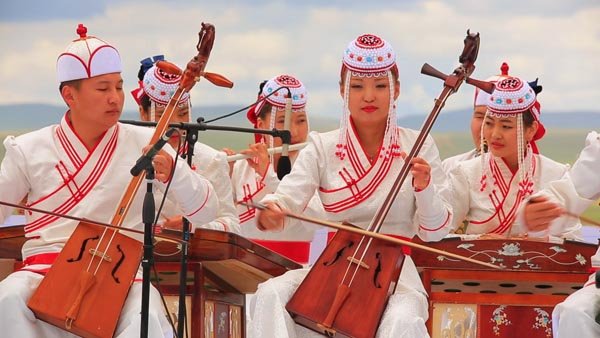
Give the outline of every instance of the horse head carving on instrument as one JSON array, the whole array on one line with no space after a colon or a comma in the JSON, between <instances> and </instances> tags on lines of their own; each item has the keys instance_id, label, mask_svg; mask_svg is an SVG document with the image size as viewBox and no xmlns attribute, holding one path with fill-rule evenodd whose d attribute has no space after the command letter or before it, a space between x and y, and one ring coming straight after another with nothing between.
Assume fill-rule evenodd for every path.
<instances>
[{"instance_id":1,"label":"horse head carving on instrument","mask_svg":"<svg viewBox=\"0 0 600 338\"><path fill-rule=\"evenodd\" d=\"M474 64L477 58L478 54L480 39L479 33L470 33L469 28L467 31L467 35L464 40L464 47L462 52L459 58L459 62L464 65L470 64Z\"/></svg>"},{"instance_id":2,"label":"horse head carving on instrument","mask_svg":"<svg viewBox=\"0 0 600 338\"><path fill-rule=\"evenodd\" d=\"M184 88L186 91L190 91L194 84L200 80L200 77L204 77L210 82L218 86L230 88L233 87L233 83L222 75L213 73L205 72L204 70L208 61L213 45L215 37L215 28L212 24L206 23L202 23L200 32L198 33L199 37L199 40L196 47L198 54L189 61L183 74L183 77L180 86Z\"/></svg>"}]
</instances>

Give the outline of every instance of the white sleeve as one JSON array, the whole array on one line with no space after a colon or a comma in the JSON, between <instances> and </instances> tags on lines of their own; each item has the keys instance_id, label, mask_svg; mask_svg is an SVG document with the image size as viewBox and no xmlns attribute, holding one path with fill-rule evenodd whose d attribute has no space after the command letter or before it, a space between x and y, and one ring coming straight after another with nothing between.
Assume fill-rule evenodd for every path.
<instances>
[{"instance_id":1,"label":"white sleeve","mask_svg":"<svg viewBox=\"0 0 600 338\"><path fill-rule=\"evenodd\" d=\"M261 177L267 191L276 191L280 183L280 181L277 176L272 164L269 164L268 168L264 177Z\"/></svg>"},{"instance_id":2,"label":"white sleeve","mask_svg":"<svg viewBox=\"0 0 600 338\"><path fill-rule=\"evenodd\" d=\"M550 200L562 206L567 211L576 215L582 214L589 206L593 201L581 197L577 192L573 184L570 173L569 171L559 180L551 182L548 190L550 191ZM565 215L558 218L551 222L549 228L549 235L570 238L578 238L581 225L579 219L574 217Z\"/></svg>"},{"instance_id":3,"label":"white sleeve","mask_svg":"<svg viewBox=\"0 0 600 338\"><path fill-rule=\"evenodd\" d=\"M211 183L205 178L192 170L185 161L177 158L176 163L168 194L179 205L184 216L193 224L204 224L213 221L216 217L219 206L219 201ZM155 180L156 186L163 192L167 184ZM172 157L176 153L170 146L164 148Z\"/></svg>"},{"instance_id":4,"label":"white sleeve","mask_svg":"<svg viewBox=\"0 0 600 338\"><path fill-rule=\"evenodd\" d=\"M464 168L462 164L457 164L448 174L449 185L452 192L451 200L450 198L453 214L453 223L451 227L452 231L458 229L466 219L470 211L471 199L470 191L472 190Z\"/></svg>"},{"instance_id":5,"label":"white sleeve","mask_svg":"<svg viewBox=\"0 0 600 338\"><path fill-rule=\"evenodd\" d=\"M536 196L546 196L551 202L555 203L565 210L573 214L578 215L582 214L594 201L582 197L578 195L569 172L566 172L561 179L550 182L546 188L529 197L520 204L515 225L525 225L524 209L530 199ZM569 238L578 238L581 225L579 219L571 216L565 215L556 219L551 222L547 231L533 233L529 231L529 235L533 237L542 237L548 235Z\"/></svg>"},{"instance_id":6,"label":"white sleeve","mask_svg":"<svg viewBox=\"0 0 600 338\"><path fill-rule=\"evenodd\" d=\"M419 192L415 192L416 206L416 214L419 225L418 233L419 237L426 241L436 241L442 239L449 233L452 222L453 214L452 209L448 202L451 197L451 190L449 189L446 174L442 168L438 150L431 136L428 136L419 156L428 162L431 168L431 180L428 186L423 190Z\"/></svg>"},{"instance_id":7,"label":"white sleeve","mask_svg":"<svg viewBox=\"0 0 600 338\"><path fill-rule=\"evenodd\" d=\"M591 200L596 200L600 198L600 135L596 132L591 132L586 136L585 146L578 158L570 170L570 174L572 178L573 184L579 196Z\"/></svg>"},{"instance_id":8,"label":"white sleeve","mask_svg":"<svg viewBox=\"0 0 600 338\"><path fill-rule=\"evenodd\" d=\"M557 204L567 211L576 215L580 215L593 203L600 197L600 135L595 132L591 132L587 135L585 146L575 163L563 177L557 180L550 182L548 187L535 194L534 196L542 195L547 197L553 202ZM551 222L548 233L550 235L562 237L573 237L577 238L581 225L578 219L570 216L562 216ZM524 210L527 200L521 204L518 213L517 222L521 224L525 224L524 215ZM533 236L540 234L529 234Z\"/></svg>"},{"instance_id":9,"label":"white sleeve","mask_svg":"<svg viewBox=\"0 0 600 338\"><path fill-rule=\"evenodd\" d=\"M456 164L455 160L454 162L454 157L450 157L452 158L448 158L444 159L441 163L442 165L442 169L445 171L443 172L449 173L451 170Z\"/></svg>"},{"instance_id":10,"label":"white sleeve","mask_svg":"<svg viewBox=\"0 0 600 338\"><path fill-rule=\"evenodd\" d=\"M206 167L201 174L210 181L216 194L219 203L217 217L210 222L193 226L195 227L240 233L240 227L236 209L233 203L232 185L228 174L229 170L225 154L221 152L217 152Z\"/></svg>"},{"instance_id":11,"label":"white sleeve","mask_svg":"<svg viewBox=\"0 0 600 338\"><path fill-rule=\"evenodd\" d=\"M4 158L0 167L0 199L6 202L15 203L19 203L28 193L30 189L29 179L26 173L25 164L25 156L19 147L14 137L10 136L5 139L4 144L6 151ZM0 222L4 223L4 220L12 214L13 208L6 206L0 206Z\"/></svg>"},{"instance_id":12,"label":"white sleeve","mask_svg":"<svg viewBox=\"0 0 600 338\"><path fill-rule=\"evenodd\" d=\"M290 173L283 178L274 194L270 194L264 197L261 203L274 202L281 207L289 210L295 213L301 213L314 195L320 181L320 171L322 168L318 165L327 162L323 155L319 153L315 145L313 137L307 145L298 155Z\"/></svg>"}]
</instances>

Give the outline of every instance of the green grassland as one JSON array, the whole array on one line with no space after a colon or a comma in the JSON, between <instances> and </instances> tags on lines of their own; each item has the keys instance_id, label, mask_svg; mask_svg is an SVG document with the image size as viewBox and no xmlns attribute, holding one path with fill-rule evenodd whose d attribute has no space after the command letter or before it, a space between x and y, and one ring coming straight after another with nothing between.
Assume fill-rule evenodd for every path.
<instances>
[{"instance_id":1,"label":"green grassland","mask_svg":"<svg viewBox=\"0 0 600 338\"><path fill-rule=\"evenodd\" d=\"M585 137L589 130L577 129L552 129L547 134L538 145L541 153L559 162L566 163L573 163L584 145ZM253 142L253 137L245 134L230 133L213 131L201 132L199 136L199 141L218 149L226 147L236 150L240 150L246 148L249 143ZM438 133L433 135L439 149L441 158L445 158L457 154L464 152L472 148L472 142L470 134L466 133L450 132L446 133ZM592 219L600 220L600 206L596 203L588 209L584 215ZM0 131L0 139L4 140L7 135L19 135L25 131ZM0 159L4 157L5 148L1 145L0 150ZM323 131L323 128L315 128L319 131Z\"/></svg>"}]
</instances>

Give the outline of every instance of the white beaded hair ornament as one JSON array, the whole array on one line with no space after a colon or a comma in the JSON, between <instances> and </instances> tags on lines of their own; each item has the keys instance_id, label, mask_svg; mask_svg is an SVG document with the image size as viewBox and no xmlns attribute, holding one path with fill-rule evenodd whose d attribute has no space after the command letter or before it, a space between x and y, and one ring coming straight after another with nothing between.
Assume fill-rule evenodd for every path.
<instances>
[{"instance_id":1,"label":"white beaded hair ornament","mask_svg":"<svg viewBox=\"0 0 600 338\"><path fill-rule=\"evenodd\" d=\"M482 90L475 86L474 106L487 106L489 102L490 94ZM503 62L500 68L502 74L495 75L488 78L484 81L495 83L494 84L503 79L509 77L508 70L509 72L509 65L505 62Z\"/></svg>"},{"instance_id":2,"label":"white beaded hair ornament","mask_svg":"<svg viewBox=\"0 0 600 338\"><path fill-rule=\"evenodd\" d=\"M389 43L377 36L372 34L365 34L359 36L350 42L344 51L342 61L342 72L344 87L344 99L343 114L340 124L339 138L335 154L340 160L344 160L347 154L348 143L352 142L349 136L350 116L349 105L350 85L351 77L387 77L389 85L390 95L388 117L383 142L377 159L389 159L400 155L400 147L398 143L398 134L396 122L396 110L394 101L395 85L395 80L392 71L397 72L396 59L396 55L392 47ZM356 145L359 150L361 145Z\"/></svg>"},{"instance_id":3,"label":"white beaded hair ornament","mask_svg":"<svg viewBox=\"0 0 600 338\"><path fill-rule=\"evenodd\" d=\"M87 29L83 24L79 24L76 31L79 36L79 38L71 42L63 53L59 55L57 62L57 78L60 83L68 81L90 78L101 75L113 73L120 73L122 70L121 60L118 51L112 46L106 42L93 36L87 36Z\"/></svg>"},{"instance_id":4,"label":"white beaded hair ornament","mask_svg":"<svg viewBox=\"0 0 600 338\"><path fill-rule=\"evenodd\" d=\"M258 119L260 112L266 103L271 104L270 121L269 130L275 127L276 114L277 110L285 109L288 97L288 92L287 88L290 90L292 102L292 111L300 111L304 110L307 102L307 91L302 82L295 77L287 74L282 74L267 81L262 88L258 98L260 101L248 111L247 117L253 124L256 129ZM260 142L264 140L262 134L255 134L255 138L256 142ZM269 141L271 147L273 147L273 141L271 137ZM286 87L281 89L281 87Z\"/></svg>"}]
</instances>

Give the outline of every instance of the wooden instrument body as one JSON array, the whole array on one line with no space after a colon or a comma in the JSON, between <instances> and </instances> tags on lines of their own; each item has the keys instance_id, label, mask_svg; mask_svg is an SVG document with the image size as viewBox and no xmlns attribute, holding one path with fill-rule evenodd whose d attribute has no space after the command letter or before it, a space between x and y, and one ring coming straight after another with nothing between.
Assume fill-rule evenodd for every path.
<instances>
[{"instance_id":1,"label":"wooden instrument body","mask_svg":"<svg viewBox=\"0 0 600 338\"><path fill-rule=\"evenodd\" d=\"M92 253L105 229L99 226L87 223L80 223L68 241L74 243L81 243L81 245L66 245L53 264L54 268L50 270L28 302L28 306L35 312L38 318L70 332L85 337L112 337L116 327L123 305L135 276L138 270L142 252L142 242L117 232L109 247L99 247L98 251L104 253L103 259L99 253L95 256L89 272L86 272ZM93 274L97 264L99 264L98 273L93 278L92 285L102 285L107 286L100 292L88 293L85 300L81 302L77 317L68 329L65 318L81 292L87 278L84 274ZM107 230L105 236L111 236L114 230ZM60 276L53 276L60 272Z\"/></svg>"},{"instance_id":2,"label":"wooden instrument body","mask_svg":"<svg viewBox=\"0 0 600 338\"><path fill-rule=\"evenodd\" d=\"M341 280L359 243L363 241L358 252L355 256L358 261L361 257L369 238L345 231L338 231L287 304L286 308L297 323L319 332L336 337L374 337L389 297L394 291L404 260L404 255L400 246L377 239L371 239L371 244L351 285L349 293L343 301L334 317L331 327L333 331L324 329L323 325L330 313L330 308L335 307L338 285L348 283ZM351 263L348 280L356 267L356 263ZM362 312L358 317L356 311Z\"/></svg>"},{"instance_id":3,"label":"wooden instrument body","mask_svg":"<svg viewBox=\"0 0 600 338\"><path fill-rule=\"evenodd\" d=\"M222 318L222 309L231 315L226 309L240 309L239 317L243 325L245 308L245 294L255 292L258 285L266 280L280 275L290 270L299 269L301 265L291 260L234 233L198 228L190 238L189 263L187 269L193 273L186 288L191 297L191 313L190 319L192 337L207 338L214 336L209 334L216 317ZM159 240L155 246L155 257L160 285L157 285L165 295L177 295L179 291L180 248L177 243ZM0 258L12 258L21 261L21 247L26 240L23 226L0 228ZM230 331L229 337L245 337L242 324L240 335ZM58 304L66 303L57 296L52 302ZM174 231L166 230L164 234L179 235ZM81 312L88 311L85 307ZM68 283L72 288L74 283ZM110 302L115 302L107 297Z\"/></svg>"}]
</instances>

